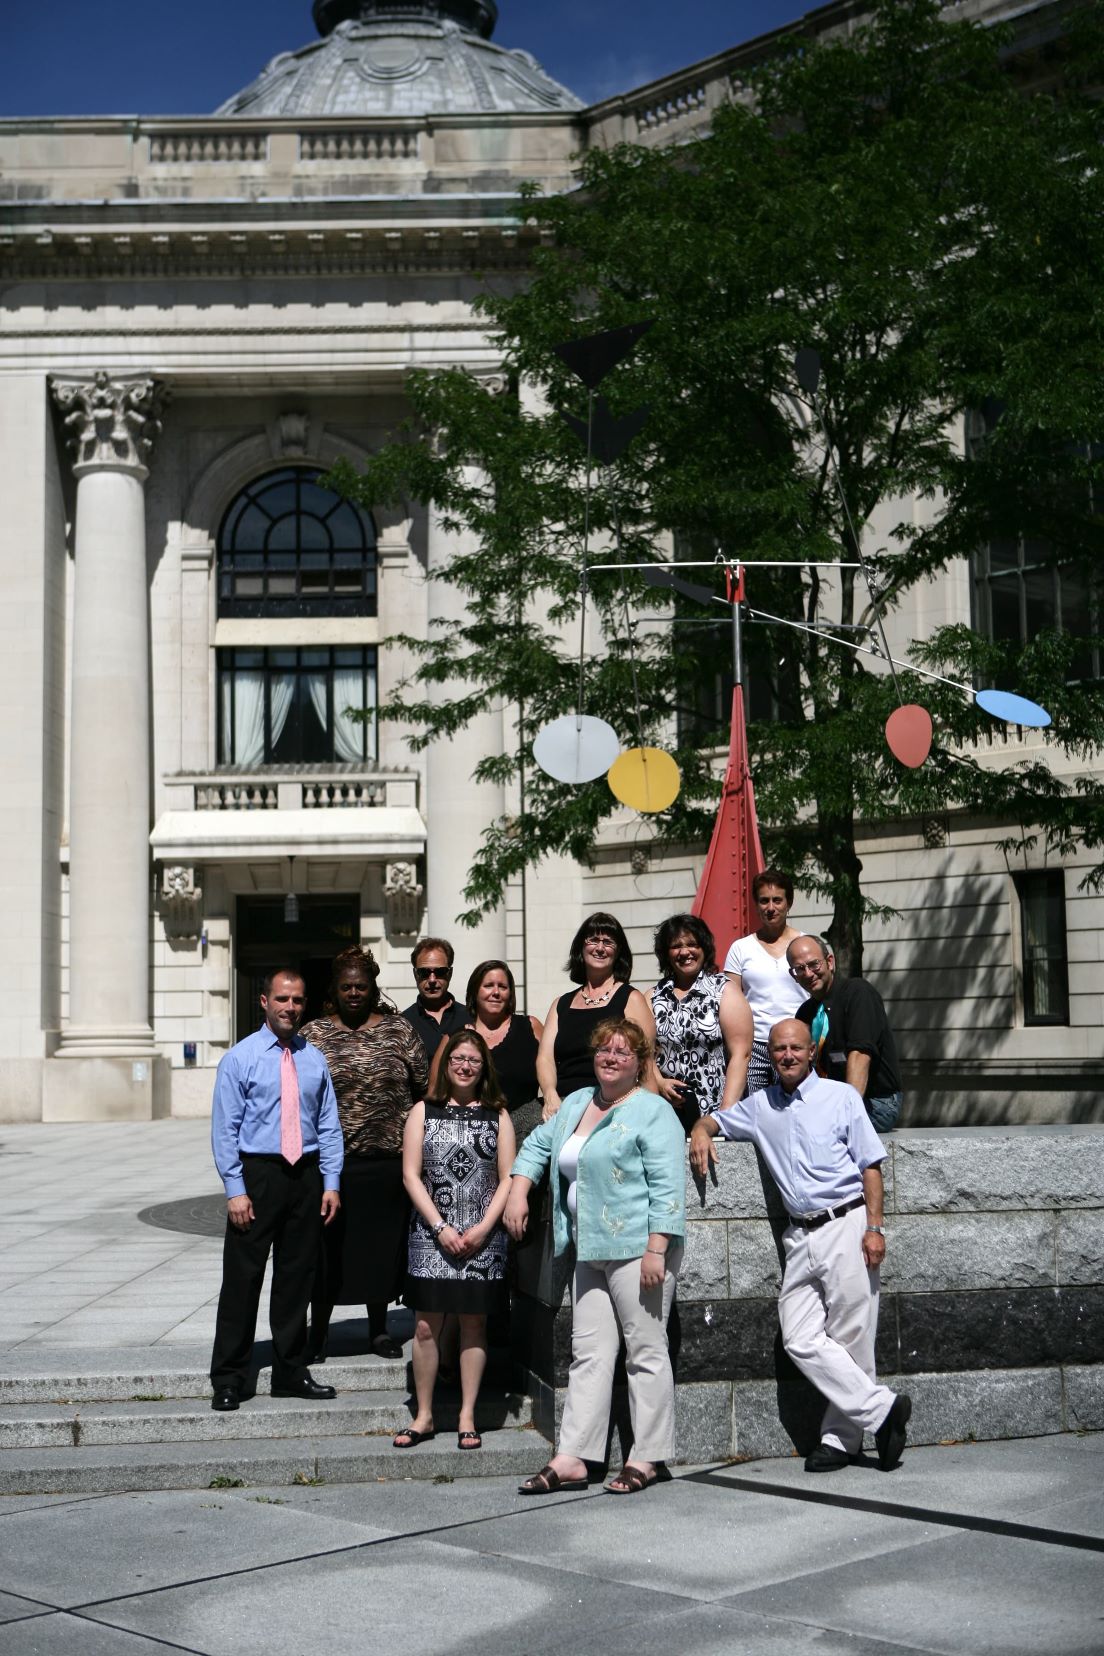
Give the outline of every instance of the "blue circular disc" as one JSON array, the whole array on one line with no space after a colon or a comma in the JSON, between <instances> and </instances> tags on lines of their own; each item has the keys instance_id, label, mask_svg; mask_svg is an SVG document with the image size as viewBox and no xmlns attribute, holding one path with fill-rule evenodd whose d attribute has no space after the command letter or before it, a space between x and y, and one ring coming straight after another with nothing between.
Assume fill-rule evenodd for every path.
<instances>
[{"instance_id":1,"label":"blue circular disc","mask_svg":"<svg viewBox=\"0 0 1104 1656\"><path fill-rule=\"evenodd\" d=\"M1052 722L1050 714L1037 703L1012 693L994 689L985 689L976 693L976 701L981 708L992 716L1004 722L1032 728L1048 727Z\"/></svg>"}]
</instances>

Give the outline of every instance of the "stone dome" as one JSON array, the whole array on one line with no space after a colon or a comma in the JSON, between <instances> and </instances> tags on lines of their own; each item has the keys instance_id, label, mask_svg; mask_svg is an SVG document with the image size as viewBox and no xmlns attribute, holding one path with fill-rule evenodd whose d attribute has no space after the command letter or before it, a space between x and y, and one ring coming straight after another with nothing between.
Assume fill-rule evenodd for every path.
<instances>
[{"instance_id":1,"label":"stone dome","mask_svg":"<svg viewBox=\"0 0 1104 1656\"><path fill-rule=\"evenodd\" d=\"M494 0L315 0L313 15L322 39L272 59L256 80L215 111L222 116L377 117L453 113L568 111L581 107L580 99L546 75L530 53L498 46L490 40L499 12Z\"/></svg>"}]
</instances>

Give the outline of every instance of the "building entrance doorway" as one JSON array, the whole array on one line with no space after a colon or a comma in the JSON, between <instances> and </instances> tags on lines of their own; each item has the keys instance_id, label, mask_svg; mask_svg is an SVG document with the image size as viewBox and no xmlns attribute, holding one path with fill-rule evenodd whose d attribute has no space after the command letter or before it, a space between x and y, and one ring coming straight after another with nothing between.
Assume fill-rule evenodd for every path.
<instances>
[{"instance_id":1,"label":"building entrance doorway","mask_svg":"<svg viewBox=\"0 0 1104 1656\"><path fill-rule=\"evenodd\" d=\"M236 977L235 1040L240 1040L261 1026L262 1018L259 1002L264 977L269 970L283 966L297 970L305 979L307 994L305 1021L321 1015L333 957L359 940L360 908L358 896L299 897L299 922L291 925L284 920L284 898L238 898L236 907L235 944Z\"/></svg>"}]
</instances>

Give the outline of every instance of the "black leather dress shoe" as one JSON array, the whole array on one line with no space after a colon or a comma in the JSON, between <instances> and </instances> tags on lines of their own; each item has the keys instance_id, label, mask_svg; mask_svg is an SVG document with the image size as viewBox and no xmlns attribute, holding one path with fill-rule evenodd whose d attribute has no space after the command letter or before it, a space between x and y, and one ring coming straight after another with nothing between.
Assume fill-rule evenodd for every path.
<instances>
[{"instance_id":1,"label":"black leather dress shoe","mask_svg":"<svg viewBox=\"0 0 1104 1656\"><path fill-rule=\"evenodd\" d=\"M826 1443L820 1443L805 1459L804 1466L806 1471L812 1473L832 1472L851 1465L854 1457L841 1449Z\"/></svg>"},{"instance_id":2,"label":"black leather dress shoe","mask_svg":"<svg viewBox=\"0 0 1104 1656\"><path fill-rule=\"evenodd\" d=\"M290 1397L311 1400L332 1400L337 1396L334 1386L321 1385L315 1382L308 1372L291 1381L279 1384L273 1383L270 1394L275 1397Z\"/></svg>"},{"instance_id":3,"label":"black leather dress shoe","mask_svg":"<svg viewBox=\"0 0 1104 1656\"><path fill-rule=\"evenodd\" d=\"M898 1394L884 1421L874 1434L880 1467L885 1471L893 1470L899 1463L906 1444L907 1426L912 1410L911 1398L906 1394Z\"/></svg>"},{"instance_id":4,"label":"black leather dress shoe","mask_svg":"<svg viewBox=\"0 0 1104 1656\"><path fill-rule=\"evenodd\" d=\"M239 1392L233 1387L224 1387L215 1390L211 1403L212 1410L223 1412L235 1411L239 1409L240 1401Z\"/></svg>"}]
</instances>

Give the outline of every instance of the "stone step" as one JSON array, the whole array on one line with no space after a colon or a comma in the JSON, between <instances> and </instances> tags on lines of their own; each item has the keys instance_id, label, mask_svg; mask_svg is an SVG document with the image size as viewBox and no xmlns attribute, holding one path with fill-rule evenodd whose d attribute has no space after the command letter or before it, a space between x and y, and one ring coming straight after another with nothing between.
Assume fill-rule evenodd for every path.
<instances>
[{"instance_id":1,"label":"stone step","mask_svg":"<svg viewBox=\"0 0 1104 1656\"><path fill-rule=\"evenodd\" d=\"M211 1398L211 1384L204 1365L166 1362L163 1367L150 1363L146 1353L145 1360L128 1369L116 1363L109 1368L79 1370L70 1362L31 1368L22 1373L0 1373L0 1408L8 1404L161 1401L166 1399ZM335 1358L311 1370L318 1381L334 1385L339 1393L400 1390L408 1385L408 1365L405 1358L392 1360L366 1356L355 1358ZM267 1392L270 1382L270 1370L261 1369L257 1390Z\"/></svg>"},{"instance_id":2,"label":"stone step","mask_svg":"<svg viewBox=\"0 0 1104 1656\"><path fill-rule=\"evenodd\" d=\"M206 1400L200 1406L178 1399L44 1404L40 1402L0 1405L0 1460L9 1450L39 1448L88 1448L116 1444L209 1443L233 1440L352 1437L362 1434L394 1434L412 1417L406 1390L341 1391L333 1401L308 1402L260 1394L246 1401L237 1412L213 1412ZM531 1399L515 1394L501 1394L488 1387L481 1397L477 1415L482 1429L503 1430L531 1424ZM439 1430L456 1433L459 1409L458 1396L446 1393L437 1402L436 1417Z\"/></svg>"},{"instance_id":3,"label":"stone step","mask_svg":"<svg viewBox=\"0 0 1104 1656\"><path fill-rule=\"evenodd\" d=\"M499 1475L525 1476L538 1469L548 1457L549 1444L534 1428L524 1427L486 1432L481 1451L459 1451L452 1433L441 1433L434 1441L409 1450L394 1450L389 1436L304 1437L254 1440L240 1436L217 1443L122 1444L79 1447L9 1449L0 1454L0 1495L140 1492L167 1489L210 1489L320 1483L348 1483L411 1479L440 1480Z\"/></svg>"}]
</instances>

